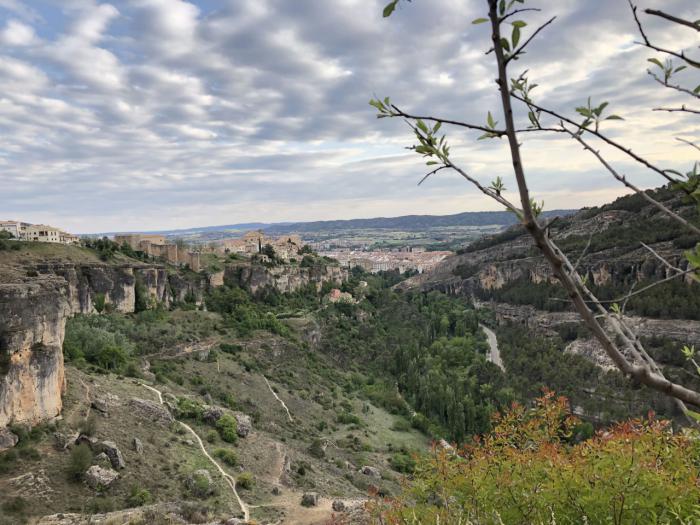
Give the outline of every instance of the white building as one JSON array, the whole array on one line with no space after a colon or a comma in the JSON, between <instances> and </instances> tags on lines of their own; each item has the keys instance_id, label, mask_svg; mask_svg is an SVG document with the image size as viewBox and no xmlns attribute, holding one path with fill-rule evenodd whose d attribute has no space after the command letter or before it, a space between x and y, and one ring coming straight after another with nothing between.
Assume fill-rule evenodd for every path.
<instances>
[{"instance_id":1,"label":"white building","mask_svg":"<svg viewBox=\"0 0 700 525\"><path fill-rule=\"evenodd\" d=\"M0 221L0 231L6 231L10 233L15 239L20 239L22 235L24 228L29 224L16 221Z\"/></svg>"}]
</instances>

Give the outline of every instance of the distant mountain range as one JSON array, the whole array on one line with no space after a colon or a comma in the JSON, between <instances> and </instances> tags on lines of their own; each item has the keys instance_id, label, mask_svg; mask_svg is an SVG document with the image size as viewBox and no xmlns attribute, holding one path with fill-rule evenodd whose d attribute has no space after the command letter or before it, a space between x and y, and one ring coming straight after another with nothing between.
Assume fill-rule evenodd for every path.
<instances>
[{"instance_id":1,"label":"distant mountain range","mask_svg":"<svg viewBox=\"0 0 700 525\"><path fill-rule=\"evenodd\" d=\"M395 217L383 217L363 219L316 221L310 222L299 222L267 223L257 222L189 228L185 229L151 231L142 233L156 233L174 237L202 234L209 234L215 232L227 232L234 233L260 229L272 234L299 233L307 233L323 231L357 230L364 229L383 229L409 231L443 227L500 225L509 226L518 222L514 214L504 211L482 211L478 212L466 212L449 215L410 215ZM553 210L545 212L544 216L564 216L573 214L578 210ZM117 232L108 232L103 235L110 235Z\"/></svg>"}]
</instances>

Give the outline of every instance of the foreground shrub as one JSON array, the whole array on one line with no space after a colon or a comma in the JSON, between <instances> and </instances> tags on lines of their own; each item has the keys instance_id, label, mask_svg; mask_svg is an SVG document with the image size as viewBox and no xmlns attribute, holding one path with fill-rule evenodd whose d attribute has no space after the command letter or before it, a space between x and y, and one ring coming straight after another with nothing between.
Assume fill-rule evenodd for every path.
<instances>
[{"instance_id":1,"label":"foreground shrub","mask_svg":"<svg viewBox=\"0 0 700 525\"><path fill-rule=\"evenodd\" d=\"M535 523L576 524L695 523L700 509L700 491L698 487L698 465L700 461L700 443L695 435L673 433L668 422L653 419L633 420L618 424L586 441L575 444L575 430L580 421L568 414L568 402L547 392L532 410L514 404L508 413L494 418L494 430L472 445L466 446L456 455L440 449L417 464L413 480L399 499L374 509L388 523L463 523L471 521L480 525Z\"/></svg>"},{"instance_id":2,"label":"foreground shrub","mask_svg":"<svg viewBox=\"0 0 700 525\"><path fill-rule=\"evenodd\" d=\"M236 485L244 489L248 490L252 489L255 483L254 477L253 477L252 473L248 472L243 472L237 477L236 481Z\"/></svg>"}]
</instances>

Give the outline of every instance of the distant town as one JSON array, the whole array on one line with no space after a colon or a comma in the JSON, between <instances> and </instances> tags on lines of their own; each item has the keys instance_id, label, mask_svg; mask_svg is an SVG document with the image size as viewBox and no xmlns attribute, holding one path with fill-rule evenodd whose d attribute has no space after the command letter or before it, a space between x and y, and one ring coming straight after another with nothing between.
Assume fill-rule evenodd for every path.
<instances>
[{"instance_id":1,"label":"distant town","mask_svg":"<svg viewBox=\"0 0 700 525\"><path fill-rule=\"evenodd\" d=\"M371 273L394 270L421 273L432 270L439 262L454 252L448 251L427 251L425 247L417 246L394 247L385 249L329 248L327 244L305 241L299 234L268 236L261 230L247 231L241 235L206 243L189 243L169 238L161 234L129 233L114 234L109 238L120 246L127 245L133 250L176 266L186 266L196 272L202 269L201 257L208 253L224 255L233 254L245 257L255 258L261 262L271 262L272 258L279 262L292 263L304 256L303 248L315 250L322 256L337 260L340 265L348 268L359 267ZM8 238L21 241L79 245L83 241L88 241L91 237L72 234L54 226L11 220L0 221L0 230Z\"/></svg>"}]
</instances>

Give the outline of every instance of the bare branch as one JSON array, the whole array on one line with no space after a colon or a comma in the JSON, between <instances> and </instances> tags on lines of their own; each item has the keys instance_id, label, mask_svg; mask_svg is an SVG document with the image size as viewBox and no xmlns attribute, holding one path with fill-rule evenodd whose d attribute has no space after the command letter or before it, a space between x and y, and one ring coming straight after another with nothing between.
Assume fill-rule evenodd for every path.
<instances>
[{"instance_id":1,"label":"bare branch","mask_svg":"<svg viewBox=\"0 0 700 525\"><path fill-rule=\"evenodd\" d=\"M431 171L421 178L417 185L419 186L432 175L436 174L438 172L443 169L446 169L448 166L443 165Z\"/></svg>"},{"instance_id":2,"label":"bare branch","mask_svg":"<svg viewBox=\"0 0 700 525\"><path fill-rule=\"evenodd\" d=\"M700 151L700 146L696 144L691 141L678 137L675 139L686 144Z\"/></svg>"},{"instance_id":3,"label":"bare branch","mask_svg":"<svg viewBox=\"0 0 700 525\"><path fill-rule=\"evenodd\" d=\"M697 68L700 68L700 63L688 57L682 52L679 53L674 51L659 47L651 43L645 32L637 14L637 6L633 4L631 0L628 0L630 6L636 23L643 40L640 44L655 51L679 58L688 64Z\"/></svg>"},{"instance_id":4,"label":"bare branch","mask_svg":"<svg viewBox=\"0 0 700 525\"><path fill-rule=\"evenodd\" d=\"M500 22L502 23L510 17L515 15L519 13L531 11L532 12L541 12L541 8L519 8L521 9L516 9L506 14L500 18Z\"/></svg>"},{"instance_id":5,"label":"bare branch","mask_svg":"<svg viewBox=\"0 0 700 525\"><path fill-rule=\"evenodd\" d=\"M429 121L444 124L453 125L479 131L491 133L495 135L501 136L505 134L505 130L494 130L482 125L477 125L449 119L444 119L439 117L427 116L419 116L410 114L403 111L395 105L393 103L391 106L397 114L393 117L401 116L407 119Z\"/></svg>"},{"instance_id":6,"label":"bare branch","mask_svg":"<svg viewBox=\"0 0 700 525\"><path fill-rule=\"evenodd\" d=\"M653 111L677 112L683 112L687 113L700 114L700 110L699 110L688 108L687 109L685 105L683 105L679 108L665 108L663 107L653 108Z\"/></svg>"},{"instance_id":7,"label":"bare branch","mask_svg":"<svg viewBox=\"0 0 700 525\"><path fill-rule=\"evenodd\" d=\"M571 137L580 143L584 149L592 153L615 178L627 187L643 197L646 200L664 213L683 225L700 236L700 228L691 223L658 201L647 194L646 191L639 188L627 180L626 176L618 173L602 156L599 151L595 150L584 140L577 134L567 130Z\"/></svg>"},{"instance_id":8,"label":"bare branch","mask_svg":"<svg viewBox=\"0 0 700 525\"><path fill-rule=\"evenodd\" d=\"M678 24L684 25L693 29L700 32L700 23L696 22L692 22L675 16L671 15L659 10L651 9L645 9L644 13L651 15L660 17L668 20Z\"/></svg>"},{"instance_id":9,"label":"bare branch","mask_svg":"<svg viewBox=\"0 0 700 525\"><path fill-rule=\"evenodd\" d=\"M643 242L641 242L641 245L663 264L669 269L679 273L682 273L684 270L674 266L671 264L663 257L659 254L652 248Z\"/></svg>"}]
</instances>

